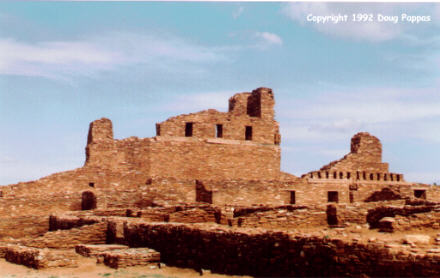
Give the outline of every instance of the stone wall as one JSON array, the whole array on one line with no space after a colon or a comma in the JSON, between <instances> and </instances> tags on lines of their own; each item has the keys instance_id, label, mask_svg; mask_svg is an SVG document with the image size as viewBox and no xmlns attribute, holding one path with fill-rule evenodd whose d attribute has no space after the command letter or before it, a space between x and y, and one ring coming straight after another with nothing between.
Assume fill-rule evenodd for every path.
<instances>
[{"instance_id":1,"label":"stone wall","mask_svg":"<svg viewBox=\"0 0 440 278\"><path fill-rule=\"evenodd\" d=\"M21 264L33 268L38 269L56 267L78 267L77 260L77 256L74 252L53 251L45 249L42 250L35 248L19 246L11 246L6 248L5 253L5 259L10 262L17 264Z\"/></svg>"},{"instance_id":2,"label":"stone wall","mask_svg":"<svg viewBox=\"0 0 440 278\"><path fill-rule=\"evenodd\" d=\"M341 159L334 161L324 166L318 171L312 171L302 176L301 181L294 184L289 190L295 193L297 201L296 203L302 205L307 205L315 203L336 203L349 204L359 202L375 201L376 198L380 198L377 201L397 198L404 199L413 197L419 195L432 200L438 200L440 196L438 188L406 182L402 174L389 172L387 163L382 163L382 146L379 139L365 132L361 132L352 137L351 142L350 153L345 156ZM336 192L338 196L337 201L329 195L331 191ZM417 189L427 191L422 194L414 191ZM395 193L395 195L386 194L387 190Z\"/></svg>"},{"instance_id":3,"label":"stone wall","mask_svg":"<svg viewBox=\"0 0 440 278\"><path fill-rule=\"evenodd\" d=\"M436 276L440 271L440 255L435 253L424 256L405 251L397 247L391 250L379 242L360 242L356 240L330 239L324 237L302 234L292 234L281 232L273 232L262 229L228 229L213 225L158 224L136 223L132 222L127 224L124 231L127 242L134 247L150 247L160 252L162 261L170 265L200 269L210 269L214 272L239 275L282 277L289 276L358 276L362 275L387 277L418 276Z\"/></svg>"},{"instance_id":4,"label":"stone wall","mask_svg":"<svg viewBox=\"0 0 440 278\"><path fill-rule=\"evenodd\" d=\"M86 148L86 166L97 166L117 172L124 172L137 171L141 177L146 180L150 177L169 177L186 180L191 179L211 179L215 180L232 179L260 179L265 180L278 179L280 174L280 137L278 124L274 119L274 100L272 90L265 88L259 88L250 93L238 94L230 99L230 112L219 112L213 109L191 114L176 116L156 125L158 132L157 137L149 138L142 138L132 137L121 140L114 140L112 122L108 119L102 118L91 123ZM187 129L190 124L190 133Z\"/></svg>"},{"instance_id":5,"label":"stone wall","mask_svg":"<svg viewBox=\"0 0 440 278\"><path fill-rule=\"evenodd\" d=\"M151 146L151 176L172 177L182 179L197 179L224 180L235 179L258 180L265 180L278 179L280 174L280 150L279 146L254 142L220 139L176 138L156 137Z\"/></svg>"},{"instance_id":6,"label":"stone wall","mask_svg":"<svg viewBox=\"0 0 440 278\"><path fill-rule=\"evenodd\" d=\"M384 205L368 210L367 218L368 224L369 222L371 228L377 228L381 225L379 223L382 218L389 217L395 217L399 215L406 217L410 217L415 214L419 214L424 213L429 218L433 216L437 217L437 214L433 213L440 210L440 205L433 203L432 204L410 205L392 206L388 205ZM432 220L434 223L436 218L432 218ZM401 224L404 225L404 223Z\"/></svg>"},{"instance_id":7,"label":"stone wall","mask_svg":"<svg viewBox=\"0 0 440 278\"><path fill-rule=\"evenodd\" d=\"M293 183L289 181L269 180L264 181L254 180L249 181L245 180L226 180L222 181L206 180L198 181L206 191L212 192L212 203L216 205L225 205L229 204L238 205L251 205L255 204L276 205L280 205L289 204L290 200L290 193L288 190Z\"/></svg>"},{"instance_id":8,"label":"stone wall","mask_svg":"<svg viewBox=\"0 0 440 278\"><path fill-rule=\"evenodd\" d=\"M38 236L44 234L48 229L48 216L35 216L29 215L31 216L2 217L0 217L0 239L7 237L19 238L26 236Z\"/></svg>"},{"instance_id":9,"label":"stone wall","mask_svg":"<svg viewBox=\"0 0 440 278\"><path fill-rule=\"evenodd\" d=\"M271 89L265 88L259 88L250 93L243 93L237 94L229 99L229 112L222 112L212 109L190 114L176 116L156 125L160 131L158 136L173 137L219 138L242 141L246 140L246 126L252 127L252 136L247 140L261 143L270 144L280 144L280 139L278 123L274 119L274 97ZM191 134L189 137L187 123L191 123ZM221 125L221 132L219 134L218 125Z\"/></svg>"},{"instance_id":10,"label":"stone wall","mask_svg":"<svg viewBox=\"0 0 440 278\"><path fill-rule=\"evenodd\" d=\"M107 223L105 222L90 225L86 225L81 227L64 230L51 231L46 233L42 236L37 238L24 238L19 240L20 245L37 248L51 248L60 249L73 248L79 244L106 244L107 228Z\"/></svg>"},{"instance_id":11,"label":"stone wall","mask_svg":"<svg viewBox=\"0 0 440 278\"><path fill-rule=\"evenodd\" d=\"M378 138L375 137L366 132L361 132L353 136L351 140L350 153L340 160L334 161L322 167L321 170L339 170L346 171L348 170L355 171L384 172L388 172L388 163L382 163L382 146Z\"/></svg>"},{"instance_id":12,"label":"stone wall","mask_svg":"<svg viewBox=\"0 0 440 278\"><path fill-rule=\"evenodd\" d=\"M321 207L317 208L313 207L295 206L285 205L287 206L271 207L264 206L245 208L235 208L234 213L234 218L230 222L231 226L276 229L293 229L311 227L328 227L325 208Z\"/></svg>"}]
</instances>

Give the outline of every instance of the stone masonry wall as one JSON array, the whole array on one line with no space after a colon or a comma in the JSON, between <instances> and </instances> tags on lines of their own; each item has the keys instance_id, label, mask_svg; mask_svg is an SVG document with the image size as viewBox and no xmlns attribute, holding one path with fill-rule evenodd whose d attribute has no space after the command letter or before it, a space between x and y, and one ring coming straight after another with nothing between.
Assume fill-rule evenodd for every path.
<instances>
[{"instance_id":1,"label":"stone masonry wall","mask_svg":"<svg viewBox=\"0 0 440 278\"><path fill-rule=\"evenodd\" d=\"M279 146L273 145L263 145L259 143L233 140L211 139L184 138L180 139L175 138L171 139L156 137L154 142L151 146L151 176L170 177L182 179L199 179L222 180L240 179L249 180L265 180L278 179L280 174L280 150Z\"/></svg>"},{"instance_id":2,"label":"stone masonry wall","mask_svg":"<svg viewBox=\"0 0 440 278\"><path fill-rule=\"evenodd\" d=\"M280 139L278 123L274 119L274 97L271 89L265 88L259 88L250 93L243 93L237 94L229 99L229 112L222 112L212 109L190 114L173 117L161 123L157 123L158 135L168 137L180 137L189 136L186 133L186 123L192 123L192 131L190 137L203 138L213 138L220 137L224 139L245 141L246 137L246 126L252 127L252 136L251 141L269 144L280 144ZM216 133L217 125L222 125L221 134Z\"/></svg>"},{"instance_id":3,"label":"stone masonry wall","mask_svg":"<svg viewBox=\"0 0 440 278\"><path fill-rule=\"evenodd\" d=\"M421 276L436 276L440 271L440 254L432 254L423 256L402 250L386 248L381 242L361 242L357 240L329 239L323 236L318 236L294 233L268 231L263 229L230 229L221 227L217 225L197 224L189 226L184 224L137 223L131 222L126 224L124 231L125 237L130 246L153 248L161 253L161 260L170 265L200 269L209 269L213 272L240 275L283 277L290 276L297 276L301 277L310 276L318 277L327 276L359 276L363 275L384 277Z\"/></svg>"},{"instance_id":4,"label":"stone masonry wall","mask_svg":"<svg viewBox=\"0 0 440 278\"><path fill-rule=\"evenodd\" d=\"M222 181L208 180L199 181L207 191L212 192L212 203L216 205L225 205L229 204L240 205L245 205L247 206L256 204L273 205L280 205L289 204L290 200L290 193L287 189L291 186L292 182L288 181L284 182L273 180L260 181L258 180L226 180Z\"/></svg>"},{"instance_id":5,"label":"stone masonry wall","mask_svg":"<svg viewBox=\"0 0 440 278\"><path fill-rule=\"evenodd\" d=\"M382 146L379 139L365 132L361 132L353 136L351 140L351 149L350 153L340 160L334 161L327 165L322 167L321 170L341 170L345 171L349 170L354 171L385 172L388 172L388 163L382 163Z\"/></svg>"},{"instance_id":6,"label":"stone masonry wall","mask_svg":"<svg viewBox=\"0 0 440 278\"><path fill-rule=\"evenodd\" d=\"M237 94L230 99L230 112L219 112L213 109L191 114L176 116L164 122L157 124L158 136L151 138L142 138L132 137L121 140L114 140L112 122L108 119L102 118L91 123L86 148L86 166L96 166L119 173L137 172L140 179L148 179L148 177L169 177L181 179L254 179L265 180L278 179L280 174L280 137L278 124L274 119L274 102L272 90L267 88L259 88L250 93ZM189 133L187 124L191 124Z\"/></svg>"}]
</instances>

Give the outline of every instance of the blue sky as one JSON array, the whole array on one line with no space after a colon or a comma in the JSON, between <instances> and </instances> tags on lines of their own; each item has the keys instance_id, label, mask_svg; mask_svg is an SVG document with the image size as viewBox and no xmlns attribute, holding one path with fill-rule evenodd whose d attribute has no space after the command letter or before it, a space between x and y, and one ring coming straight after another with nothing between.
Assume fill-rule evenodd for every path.
<instances>
[{"instance_id":1,"label":"blue sky","mask_svg":"<svg viewBox=\"0 0 440 278\"><path fill-rule=\"evenodd\" d=\"M237 92L249 91L261 86L272 87L276 100L276 117L280 124L282 136L282 170L298 175L316 169L333 160L338 159L349 151L350 138L359 131L368 131L382 140L384 161L389 162L391 171L404 173L407 180L440 184L440 9L439 4L266 3L85 2L0 2L0 163L0 185L35 179L52 173L83 166L88 123L104 116L112 119L116 138L154 136L154 124L174 115L212 108L226 111L228 98ZM316 24L305 21L308 14L323 15L357 12L393 15L406 14L431 16L431 21L415 24L401 22L397 24L373 22L367 23Z\"/></svg>"}]
</instances>

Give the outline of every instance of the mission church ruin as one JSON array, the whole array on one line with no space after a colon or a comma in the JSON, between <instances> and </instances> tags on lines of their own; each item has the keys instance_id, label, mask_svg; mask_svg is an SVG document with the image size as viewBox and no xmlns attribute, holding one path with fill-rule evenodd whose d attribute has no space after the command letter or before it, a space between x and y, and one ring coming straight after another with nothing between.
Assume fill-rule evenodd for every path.
<instances>
[{"instance_id":1,"label":"mission church ruin","mask_svg":"<svg viewBox=\"0 0 440 278\"><path fill-rule=\"evenodd\" d=\"M363 131L353 136L349 153L340 160L334 161L316 171L312 171L299 177L280 171L280 141L279 124L275 119L273 91L268 88L259 88L247 93L238 93L230 98L228 112L220 112L214 109L172 117L156 125L156 136L149 138L130 137L122 140L114 139L112 123L109 119L104 118L91 122L87 140L85 165L75 170L58 173L33 182L20 183L2 188L3 201L16 197L48 198L53 195L45 206L69 209L79 206L78 196L87 191L96 196L98 208L126 201L141 202L147 200L154 202L180 203L203 202L215 204L236 204L240 205L267 204L275 205L292 204L304 205L318 203L350 203L367 201L384 188L389 188L403 197L413 197L431 200L438 198L437 190L430 186L406 182L402 174L389 172L389 165L382 161L382 146L379 139ZM57 202L57 194L63 194L63 204ZM117 200L126 196L127 200Z\"/></svg>"},{"instance_id":2,"label":"mission church ruin","mask_svg":"<svg viewBox=\"0 0 440 278\"><path fill-rule=\"evenodd\" d=\"M270 88L258 88L250 92L238 93L230 98L228 112L220 112L213 109L172 117L156 125L156 136L149 138L130 137L123 139L114 139L112 122L105 118L90 122L86 148L86 160L84 166L73 170L53 174L35 181L19 183L2 187L0 196L0 257L10 253L10 261L22 261L20 255L29 251L2 246L2 240L12 236L10 241L31 248L42 248L59 244L64 248L72 248L74 243L120 243L131 246L148 246L164 253L165 261L183 261L184 266L194 267L194 252L184 253L167 243L171 240L184 240L178 244L187 244L173 224L150 224L155 223L191 223L181 229L188 229L189 234L208 230L192 223L215 223L223 227L239 228L294 229L305 227L344 227L352 224L363 225L388 231L411 229L415 224L408 217L395 222L391 217L409 216L421 212L429 214L416 224L432 228L440 217L436 211L440 209L440 192L435 186L405 181L403 174L390 172L388 163L382 162L382 146L378 138L365 132L356 133L351 139L350 152L342 158L299 177L280 171L280 147L281 137L274 110L274 94ZM259 275L291 275L269 268L272 272L253 268L265 254L259 254L251 265L245 262L240 266L235 258L230 265L244 268L232 271L225 266L208 261L203 267L220 269L220 272ZM149 233L157 228L162 237L150 242L138 233ZM200 260L209 255L205 249L191 246L199 251ZM232 230L233 235L252 236L246 232ZM307 273L314 276L322 274L310 268ZM142 224L131 223L134 217L146 222ZM373 271L366 262L362 273ZM147 251L147 261L158 254ZM80 253L90 249L83 246L76 249ZM249 242L249 253L257 250ZM384 275L388 265L377 273ZM54 230L63 230L62 238ZM267 240L274 240L277 236L270 235ZM284 271L297 271L285 266ZM230 249L239 248L231 243ZM41 236L30 240L29 236ZM302 260L299 252L297 260ZM329 271L335 275L342 273Z\"/></svg>"}]
</instances>

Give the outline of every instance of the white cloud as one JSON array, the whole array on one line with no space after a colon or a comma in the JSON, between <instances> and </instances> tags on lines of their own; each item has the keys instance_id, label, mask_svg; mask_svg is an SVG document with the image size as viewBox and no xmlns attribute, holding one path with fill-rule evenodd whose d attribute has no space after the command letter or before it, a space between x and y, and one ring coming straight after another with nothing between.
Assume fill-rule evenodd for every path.
<instances>
[{"instance_id":1,"label":"white cloud","mask_svg":"<svg viewBox=\"0 0 440 278\"><path fill-rule=\"evenodd\" d=\"M241 6L239 7L235 10L233 11L232 15L234 19L236 19L242 15L244 11L244 8L245 7Z\"/></svg>"},{"instance_id":2,"label":"white cloud","mask_svg":"<svg viewBox=\"0 0 440 278\"><path fill-rule=\"evenodd\" d=\"M437 3L435 6L434 10L434 14L435 18L437 21L440 20L440 4Z\"/></svg>"},{"instance_id":3,"label":"white cloud","mask_svg":"<svg viewBox=\"0 0 440 278\"><path fill-rule=\"evenodd\" d=\"M174 71L180 68L188 70L192 65L222 61L228 59L219 50L192 43L176 37L119 33L113 33L98 37L94 37L83 40L73 41L53 41L29 43L7 38L0 38L0 74L35 76L57 79L67 79L73 76L93 76L103 71L116 70L123 66L145 64L157 70L167 70Z\"/></svg>"},{"instance_id":4,"label":"white cloud","mask_svg":"<svg viewBox=\"0 0 440 278\"><path fill-rule=\"evenodd\" d=\"M278 45L282 45L283 42L281 38L277 35L273 33L267 32L256 32L254 36L262 40L264 43L269 44Z\"/></svg>"},{"instance_id":5,"label":"white cloud","mask_svg":"<svg viewBox=\"0 0 440 278\"><path fill-rule=\"evenodd\" d=\"M364 130L396 138L400 136L416 138L433 142L440 142L440 132L438 126L440 118L440 96L435 89L416 89L412 90L379 88L369 90L337 92L329 92L318 94L304 100L282 103L278 113L283 121L283 137L287 139L304 140L314 140L318 141L324 138L331 140L340 140L344 138L348 138L355 133Z\"/></svg>"},{"instance_id":6,"label":"white cloud","mask_svg":"<svg viewBox=\"0 0 440 278\"><path fill-rule=\"evenodd\" d=\"M400 23L396 24L389 22L379 22L375 20L372 22L353 22L350 19L346 22L319 24L311 22L307 22L306 17L310 14L320 16L346 14L349 16L356 13L369 14L395 15L400 16L402 11L409 13L425 8L424 14L431 14L431 11L424 6L399 4L393 3L371 3L367 4L353 3L310 3L303 2L299 3L290 3L284 6L283 13L291 19L304 25L310 26L320 32L333 36L350 39L374 42L380 42L398 38L406 31L412 28L411 24Z\"/></svg>"}]
</instances>

